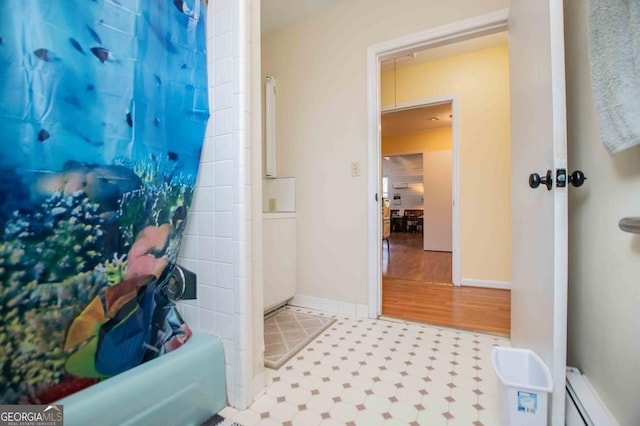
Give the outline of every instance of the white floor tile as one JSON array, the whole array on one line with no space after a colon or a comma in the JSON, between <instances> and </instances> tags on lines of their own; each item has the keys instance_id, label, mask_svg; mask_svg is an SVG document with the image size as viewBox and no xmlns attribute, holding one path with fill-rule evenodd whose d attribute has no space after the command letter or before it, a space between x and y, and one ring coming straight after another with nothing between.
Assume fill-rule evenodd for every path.
<instances>
[{"instance_id":1,"label":"white floor tile","mask_svg":"<svg viewBox=\"0 0 640 426\"><path fill-rule=\"evenodd\" d=\"M320 414L309 410L305 410L299 412L292 421L293 425L298 426L302 426L317 425L321 423L322 419Z\"/></svg>"},{"instance_id":2,"label":"white floor tile","mask_svg":"<svg viewBox=\"0 0 640 426\"><path fill-rule=\"evenodd\" d=\"M372 379L364 375L360 374L359 375L353 378L350 382L351 386L355 389L358 389L364 391L371 389L374 383Z\"/></svg>"},{"instance_id":3,"label":"white floor tile","mask_svg":"<svg viewBox=\"0 0 640 426\"><path fill-rule=\"evenodd\" d=\"M458 387L451 390L451 397L457 402L466 403L464 404L473 405L478 403L478 394L472 390L467 389L462 387Z\"/></svg>"},{"instance_id":4,"label":"white floor tile","mask_svg":"<svg viewBox=\"0 0 640 426\"><path fill-rule=\"evenodd\" d=\"M451 365L448 365L443 368L436 368L430 372L429 376L433 382L438 383L449 383L456 378L450 375L451 369Z\"/></svg>"},{"instance_id":5,"label":"white floor tile","mask_svg":"<svg viewBox=\"0 0 640 426\"><path fill-rule=\"evenodd\" d=\"M422 396L418 390L413 389L403 388L404 389L399 389L396 393L395 397L399 402L413 406L422 403Z\"/></svg>"},{"instance_id":6,"label":"white floor tile","mask_svg":"<svg viewBox=\"0 0 640 426\"><path fill-rule=\"evenodd\" d=\"M378 378L380 373L379 364L375 363L375 361L374 360L374 365L367 361L367 365L361 367L358 371L360 374L362 376L370 378Z\"/></svg>"},{"instance_id":7,"label":"white floor tile","mask_svg":"<svg viewBox=\"0 0 640 426\"><path fill-rule=\"evenodd\" d=\"M447 426L475 426L473 422L477 422L477 419L471 420L463 418L462 418L455 417L447 421ZM486 425L489 426L494 426L492 425Z\"/></svg>"},{"instance_id":8,"label":"white floor tile","mask_svg":"<svg viewBox=\"0 0 640 426\"><path fill-rule=\"evenodd\" d=\"M425 383L422 378L426 374L426 370L417 374L410 370L408 370L407 375L403 377L401 382L405 389L413 391L417 393L419 391L425 388Z\"/></svg>"},{"instance_id":9,"label":"white floor tile","mask_svg":"<svg viewBox=\"0 0 640 426\"><path fill-rule=\"evenodd\" d=\"M260 419L260 415L255 412L251 410L243 410L233 417L233 421L238 423L244 426L253 426L257 424Z\"/></svg>"},{"instance_id":10,"label":"white floor tile","mask_svg":"<svg viewBox=\"0 0 640 426\"><path fill-rule=\"evenodd\" d=\"M314 368L316 364L315 365L313 361L310 360L305 359L297 361L296 360L295 368L301 371L309 371Z\"/></svg>"},{"instance_id":11,"label":"white floor tile","mask_svg":"<svg viewBox=\"0 0 640 426\"><path fill-rule=\"evenodd\" d=\"M331 373L332 371L331 366L322 364L317 364L319 365L316 365L310 370L311 374L317 377L323 378L324 377L328 377Z\"/></svg>"},{"instance_id":12,"label":"white floor tile","mask_svg":"<svg viewBox=\"0 0 640 426\"><path fill-rule=\"evenodd\" d=\"M425 386L425 390L429 392L429 394L443 398L449 396L451 392L451 388L448 385L448 383L435 381L431 381Z\"/></svg>"},{"instance_id":13,"label":"white floor tile","mask_svg":"<svg viewBox=\"0 0 640 426\"><path fill-rule=\"evenodd\" d=\"M267 394L277 398L285 395L291 390L291 386L287 383L282 381L277 381L268 387L266 392Z\"/></svg>"},{"instance_id":14,"label":"white floor tile","mask_svg":"<svg viewBox=\"0 0 640 426\"><path fill-rule=\"evenodd\" d=\"M308 376L304 376L300 381L300 384L299 382L301 388L306 389L310 391L319 388L323 382L322 383L322 378L309 374Z\"/></svg>"},{"instance_id":15,"label":"white floor tile","mask_svg":"<svg viewBox=\"0 0 640 426\"><path fill-rule=\"evenodd\" d=\"M479 414L479 420L482 424L486 426L497 425L501 424L500 418L500 414L499 410L497 411L481 411Z\"/></svg>"},{"instance_id":16,"label":"white floor tile","mask_svg":"<svg viewBox=\"0 0 640 426\"><path fill-rule=\"evenodd\" d=\"M454 401L449 406L449 411L458 421L462 421L468 424L478 420L479 412L473 405L458 401Z\"/></svg>"},{"instance_id":17,"label":"white floor tile","mask_svg":"<svg viewBox=\"0 0 640 426\"><path fill-rule=\"evenodd\" d=\"M280 380L283 382L290 384L299 383L303 377L302 372L303 371L297 370L295 367L294 369L287 371L286 371L280 376Z\"/></svg>"},{"instance_id":18,"label":"white floor tile","mask_svg":"<svg viewBox=\"0 0 640 426\"><path fill-rule=\"evenodd\" d=\"M319 424L322 426L344 426L344 422L339 421L335 419L329 418L324 420Z\"/></svg>"},{"instance_id":19,"label":"white floor tile","mask_svg":"<svg viewBox=\"0 0 640 426\"><path fill-rule=\"evenodd\" d=\"M447 426L447 420L442 414L442 412L438 412L430 410L426 411L420 411L417 416L416 420L419 425L440 426Z\"/></svg>"},{"instance_id":20,"label":"white floor tile","mask_svg":"<svg viewBox=\"0 0 640 426\"><path fill-rule=\"evenodd\" d=\"M456 377L472 378L482 371L481 367L479 367L474 363L469 363L465 362L461 363L459 362L454 366L454 370L460 375Z\"/></svg>"},{"instance_id":21,"label":"white floor tile","mask_svg":"<svg viewBox=\"0 0 640 426\"><path fill-rule=\"evenodd\" d=\"M484 395L491 396L497 398L499 395L499 390L498 386L497 379L493 380L489 379L487 380L483 380L478 383L478 389L483 392Z\"/></svg>"},{"instance_id":22,"label":"white floor tile","mask_svg":"<svg viewBox=\"0 0 640 426\"><path fill-rule=\"evenodd\" d=\"M311 397L311 391L300 387L294 389L285 395L286 401L290 402L296 405L305 404Z\"/></svg>"},{"instance_id":23,"label":"white floor tile","mask_svg":"<svg viewBox=\"0 0 640 426\"><path fill-rule=\"evenodd\" d=\"M332 382L328 381L330 382L325 382L320 386L319 390L320 394L326 396L330 398L336 397L340 395L344 389L343 384L338 382Z\"/></svg>"},{"instance_id":24,"label":"white floor tile","mask_svg":"<svg viewBox=\"0 0 640 426\"><path fill-rule=\"evenodd\" d=\"M225 418L230 419L237 415L239 411L236 409L232 407L226 407L221 410L219 414Z\"/></svg>"},{"instance_id":25,"label":"white floor tile","mask_svg":"<svg viewBox=\"0 0 640 426\"><path fill-rule=\"evenodd\" d=\"M407 426L408 423L406 421L395 418L392 417L392 418L385 420L384 425L385 426Z\"/></svg>"},{"instance_id":26,"label":"white floor tile","mask_svg":"<svg viewBox=\"0 0 640 426\"><path fill-rule=\"evenodd\" d=\"M263 418L265 419L260 419L256 424L256 426L278 426L282 425L282 422L278 420L270 418Z\"/></svg>"},{"instance_id":27,"label":"white floor tile","mask_svg":"<svg viewBox=\"0 0 640 426\"><path fill-rule=\"evenodd\" d=\"M279 374L277 370L274 370L269 368L265 368L265 381L267 384L271 384L272 382L273 377L278 376L279 376Z\"/></svg>"},{"instance_id":28,"label":"white floor tile","mask_svg":"<svg viewBox=\"0 0 640 426\"><path fill-rule=\"evenodd\" d=\"M358 411L356 407L341 401L334 404L330 411L331 418L345 423L352 421L355 421Z\"/></svg>"},{"instance_id":29,"label":"white floor tile","mask_svg":"<svg viewBox=\"0 0 640 426\"><path fill-rule=\"evenodd\" d=\"M385 370L381 371L379 375L380 380L383 382L394 385L401 382L403 376L402 376L399 371L390 369L385 367Z\"/></svg>"},{"instance_id":30,"label":"white floor tile","mask_svg":"<svg viewBox=\"0 0 640 426\"><path fill-rule=\"evenodd\" d=\"M423 396L421 405L428 411L436 412L441 413L447 411L449 407L449 403L441 396L429 395Z\"/></svg>"},{"instance_id":31,"label":"white floor tile","mask_svg":"<svg viewBox=\"0 0 640 426\"><path fill-rule=\"evenodd\" d=\"M472 391L479 388L478 381L474 380L474 376L469 376L461 374L455 377L454 382L457 388L461 388L470 391Z\"/></svg>"},{"instance_id":32,"label":"white floor tile","mask_svg":"<svg viewBox=\"0 0 640 426\"><path fill-rule=\"evenodd\" d=\"M393 384L386 382L381 381L375 383L372 388L373 392L378 395L385 397L390 397L395 395L397 388Z\"/></svg>"},{"instance_id":33,"label":"white floor tile","mask_svg":"<svg viewBox=\"0 0 640 426\"><path fill-rule=\"evenodd\" d=\"M384 424L384 418L378 413L367 410L363 410L358 413L355 420L356 425L361 426L359 425L366 426L379 426Z\"/></svg>"},{"instance_id":34,"label":"white floor tile","mask_svg":"<svg viewBox=\"0 0 640 426\"><path fill-rule=\"evenodd\" d=\"M277 398L267 394L264 394L255 401L254 402L251 407L254 412L260 413L267 412L273 408L277 403ZM222 416L227 417L233 417L223 414L225 413L221 413Z\"/></svg>"},{"instance_id":35,"label":"white floor tile","mask_svg":"<svg viewBox=\"0 0 640 426\"><path fill-rule=\"evenodd\" d=\"M294 418L299 411L297 405L293 403L285 401L277 404L269 411L269 418L279 420L283 422L288 421Z\"/></svg>"},{"instance_id":36,"label":"white floor tile","mask_svg":"<svg viewBox=\"0 0 640 426\"><path fill-rule=\"evenodd\" d=\"M336 318L336 322L277 371L266 369L265 375L268 386L265 393L246 410L238 411L232 408L224 408L222 415L245 426L278 424L309 425L323 425L350 424L371 426L392 424L413 425L449 425L470 424L480 420L485 426L498 424L500 412L497 381L491 365L491 352L494 345L510 346L509 340L499 337L399 321L358 319L341 315L324 314ZM320 313L302 308L301 312Z\"/></svg>"},{"instance_id":37,"label":"white floor tile","mask_svg":"<svg viewBox=\"0 0 640 426\"><path fill-rule=\"evenodd\" d=\"M328 412L334 403L331 397L324 395L319 395L314 395L306 402L306 406L311 410L318 413L323 413Z\"/></svg>"},{"instance_id":38,"label":"white floor tile","mask_svg":"<svg viewBox=\"0 0 640 426\"><path fill-rule=\"evenodd\" d=\"M396 419L408 423L416 420L417 414L417 410L414 406L399 401L397 402L392 402L389 412L395 420Z\"/></svg>"},{"instance_id":39,"label":"white floor tile","mask_svg":"<svg viewBox=\"0 0 640 426\"><path fill-rule=\"evenodd\" d=\"M482 407L481 412L485 411L494 412L499 412L500 408L500 402L499 398L495 396L485 395L480 395L478 400L478 404Z\"/></svg>"},{"instance_id":40,"label":"white floor tile","mask_svg":"<svg viewBox=\"0 0 640 426\"><path fill-rule=\"evenodd\" d=\"M364 403L366 409L379 414L388 413L391 403L387 397L376 394L367 397Z\"/></svg>"},{"instance_id":41,"label":"white floor tile","mask_svg":"<svg viewBox=\"0 0 640 426\"><path fill-rule=\"evenodd\" d=\"M356 406L360 404L363 404L367 397L364 391L357 389L352 387L344 390L340 396L341 400L346 403L351 405Z\"/></svg>"}]
</instances>

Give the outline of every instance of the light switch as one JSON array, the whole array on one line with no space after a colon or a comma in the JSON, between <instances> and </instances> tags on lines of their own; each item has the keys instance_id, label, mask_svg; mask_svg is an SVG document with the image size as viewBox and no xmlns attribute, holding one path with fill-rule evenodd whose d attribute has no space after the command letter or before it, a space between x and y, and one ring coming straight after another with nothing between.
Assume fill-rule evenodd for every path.
<instances>
[{"instance_id":1,"label":"light switch","mask_svg":"<svg viewBox=\"0 0 640 426\"><path fill-rule=\"evenodd\" d=\"M358 161L355 161L351 163L351 173L352 177L356 177L360 176L360 165Z\"/></svg>"},{"instance_id":2,"label":"light switch","mask_svg":"<svg viewBox=\"0 0 640 426\"><path fill-rule=\"evenodd\" d=\"M269 201L269 211L276 211L277 209L277 202L275 198L270 198Z\"/></svg>"}]
</instances>

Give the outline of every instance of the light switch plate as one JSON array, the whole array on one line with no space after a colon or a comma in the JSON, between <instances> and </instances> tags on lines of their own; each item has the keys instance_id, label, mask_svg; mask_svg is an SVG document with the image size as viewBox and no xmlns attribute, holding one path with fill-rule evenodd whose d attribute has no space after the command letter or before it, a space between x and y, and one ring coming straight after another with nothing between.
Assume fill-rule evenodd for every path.
<instances>
[{"instance_id":1,"label":"light switch plate","mask_svg":"<svg viewBox=\"0 0 640 426\"><path fill-rule=\"evenodd\" d=\"M351 163L351 173L352 177L356 177L360 176L360 165L358 161L355 161Z\"/></svg>"}]
</instances>

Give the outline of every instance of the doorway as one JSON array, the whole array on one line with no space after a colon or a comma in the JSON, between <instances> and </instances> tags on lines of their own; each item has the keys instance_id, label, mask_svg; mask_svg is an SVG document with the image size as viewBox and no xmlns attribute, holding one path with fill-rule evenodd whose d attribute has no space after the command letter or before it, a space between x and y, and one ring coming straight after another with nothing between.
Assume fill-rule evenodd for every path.
<instances>
[{"instance_id":1,"label":"doorway","mask_svg":"<svg viewBox=\"0 0 640 426\"><path fill-rule=\"evenodd\" d=\"M395 279L391 285L384 272L389 270L389 257L394 262L392 250L386 261L381 251L381 294L379 314L388 315L395 309L402 318L427 321L427 316L410 314L418 311L441 310L440 306L428 307L430 301L441 300L432 294L424 296L425 300L417 300L416 282L423 286L435 281L442 287L443 281L462 287L447 287L450 309L435 322L443 325L509 334L510 320L510 294L508 289L510 278L510 184L498 177L509 174L509 66L506 33L502 32L447 46L448 52L443 47L405 55L404 51L391 58L393 69L385 74L385 62L381 61L380 87L381 135L379 142L382 157L396 152L385 151L385 118L391 114L398 114L431 104L450 104L453 110L445 117L452 121L449 133L450 147L424 151L424 249L432 251L452 251L452 279L430 280ZM428 207L427 189L438 181L445 181L448 199L440 204L450 208L448 213L439 215ZM489 329L482 327L486 314L479 310L470 318L465 318L464 323L441 321L447 318L459 319L475 311L473 303L486 304L485 296L500 301L491 308L500 325ZM450 246L428 245L439 239L433 232L449 236ZM400 308L402 295L389 294L389 288L412 295L407 304ZM447 160L451 165L449 173L435 173ZM448 224L441 221L430 227L433 216L446 217ZM434 114L425 118L437 121L440 117ZM386 162L383 157L380 161L382 171ZM393 203L393 188L388 195ZM414 284L407 288L399 284ZM394 247L393 233L390 247ZM404 151L416 148L410 145Z\"/></svg>"},{"instance_id":2,"label":"doorway","mask_svg":"<svg viewBox=\"0 0 640 426\"><path fill-rule=\"evenodd\" d=\"M382 279L396 279L428 283L453 284L453 205L452 102L429 103L427 99L426 104L407 109L383 111L381 119L381 138L383 189L383 198L389 199L391 218L391 232L388 250L382 253ZM383 73L386 66L382 63Z\"/></svg>"},{"instance_id":3,"label":"doorway","mask_svg":"<svg viewBox=\"0 0 640 426\"><path fill-rule=\"evenodd\" d=\"M419 282L442 283L452 284L451 261L451 234L445 242L449 247L448 251L437 251L426 248L425 243L432 243L425 230L425 224L432 215L426 213L425 207L430 205L428 195L425 191L425 174L424 161L427 153L392 155L393 150L383 149L382 167L383 179L383 197L388 202L390 210L390 233L387 250L382 250L382 270L383 280L391 278ZM401 143L405 134L398 134L390 139ZM383 137L383 147L389 145L389 140ZM445 180L451 181L450 170ZM383 123L383 135L386 127Z\"/></svg>"}]
</instances>

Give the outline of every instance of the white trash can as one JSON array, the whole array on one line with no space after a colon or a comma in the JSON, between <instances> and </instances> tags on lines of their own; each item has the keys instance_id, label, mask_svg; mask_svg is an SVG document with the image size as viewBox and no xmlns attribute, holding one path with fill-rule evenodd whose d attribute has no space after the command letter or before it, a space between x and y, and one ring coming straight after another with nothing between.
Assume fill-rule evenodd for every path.
<instances>
[{"instance_id":1,"label":"white trash can","mask_svg":"<svg viewBox=\"0 0 640 426\"><path fill-rule=\"evenodd\" d=\"M553 384L550 372L548 368L539 356L529 349L523 349L495 346L492 352L492 363L499 380L499 384L501 411L501 421L503 426L542 426L547 425L548 395L552 392Z\"/></svg>"}]
</instances>

